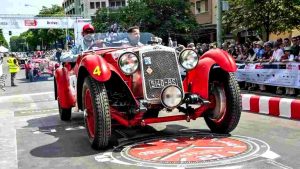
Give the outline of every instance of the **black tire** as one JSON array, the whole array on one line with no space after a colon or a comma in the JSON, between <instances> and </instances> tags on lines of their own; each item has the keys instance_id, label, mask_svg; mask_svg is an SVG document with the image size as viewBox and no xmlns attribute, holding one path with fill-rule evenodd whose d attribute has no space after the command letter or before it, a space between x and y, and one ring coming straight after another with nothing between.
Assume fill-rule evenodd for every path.
<instances>
[{"instance_id":1,"label":"black tire","mask_svg":"<svg viewBox=\"0 0 300 169\"><path fill-rule=\"evenodd\" d=\"M234 74L232 73L226 73L222 72L222 74L217 73L219 74L217 76L220 80L214 79L213 80L222 87L226 97L226 103L225 112L222 116L222 118L213 119L212 116L212 110L205 112L204 118L206 122L206 123L213 133L227 134L234 130L236 127L240 119L241 113L241 98L239 86Z\"/></svg>"},{"instance_id":2,"label":"black tire","mask_svg":"<svg viewBox=\"0 0 300 169\"><path fill-rule=\"evenodd\" d=\"M59 103L59 98L58 100L58 104L60 119L63 121L70 121L71 117L71 112L72 108L69 108L65 109L67 108L62 108Z\"/></svg>"},{"instance_id":3,"label":"black tire","mask_svg":"<svg viewBox=\"0 0 300 169\"><path fill-rule=\"evenodd\" d=\"M110 108L107 92L104 84L99 82L89 76L85 78L82 91L82 101L83 109L85 112L84 121L91 144L94 149L105 149L110 143L112 138L111 129L111 120L110 111L109 106ZM88 124L88 114L91 112L86 112L87 111L85 103L85 99L87 94L87 90L89 90L91 98L92 107L93 113L94 133L94 137L91 135L90 130Z\"/></svg>"}]
</instances>

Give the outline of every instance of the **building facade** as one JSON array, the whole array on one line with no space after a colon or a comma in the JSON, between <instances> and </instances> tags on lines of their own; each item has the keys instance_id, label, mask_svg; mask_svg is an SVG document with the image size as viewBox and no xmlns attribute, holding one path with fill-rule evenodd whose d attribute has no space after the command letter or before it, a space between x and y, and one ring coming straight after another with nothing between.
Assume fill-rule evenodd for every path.
<instances>
[{"instance_id":1,"label":"building facade","mask_svg":"<svg viewBox=\"0 0 300 169\"><path fill-rule=\"evenodd\" d=\"M195 15L196 20L200 25L201 23L202 28L198 31L198 35L205 41L209 41L211 42L216 41L216 24L217 4L217 0L190 0L191 4L192 2L191 10L194 15Z\"/></svg>"},{"instance_id":2,"label":"building facade","mask_svg":"<svg viewBox=\"0 0 300 169\"><path fill-rule=\"evenodd\" d=\"M112 9L118 8L124 6L126 6L128 0L64 0L62 5L64 9L65 14L70 15L74 15L81 16L85 18L91 18L95 16L96 11L100 8L105 8L103 7L110 8L114 8Z\"/></svg>"}]
</instances>

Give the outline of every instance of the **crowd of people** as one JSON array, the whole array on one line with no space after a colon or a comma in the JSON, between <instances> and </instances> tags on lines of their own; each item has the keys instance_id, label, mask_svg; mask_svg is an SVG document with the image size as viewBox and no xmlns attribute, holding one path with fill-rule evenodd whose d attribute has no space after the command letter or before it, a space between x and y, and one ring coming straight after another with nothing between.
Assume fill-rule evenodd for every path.
<instances>
[{"instance_id":1,"label":"crowd of people","mask_svg":"<svg viewBox=\"0 0 300 169\"><path fill-rule=\"evenodd\" d=\"M267 41L265 42L261 40L248 42L242 44L234 42L229 41L222 43L222 49L226 51L231 54L237 63L243 63L245 64L254 63L271 64L275 62L279 63L296 62L300 62L300 36L295 36L291 38L279 38L275 41ZM241 83L240 86L244 89L254 91L254 90L265 91L271 92L280 95L284 94L290 96L300 96L300 90L293 88L276 87L274 86L259 85L251 83ZM200 55L213 48L217 48L215 43L208 44L204 43L203 44L199 43L195 44L190 42L186 47L184 45L178 44L175 49L179 52L185 48L193 48Z\"/></svg>"}]
</instances>

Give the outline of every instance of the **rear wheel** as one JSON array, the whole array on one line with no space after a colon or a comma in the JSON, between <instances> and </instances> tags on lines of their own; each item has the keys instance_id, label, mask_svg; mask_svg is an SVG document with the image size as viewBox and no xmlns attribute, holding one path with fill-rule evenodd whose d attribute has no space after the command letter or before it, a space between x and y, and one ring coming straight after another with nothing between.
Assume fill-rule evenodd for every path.
<instances>
[{"instance_id":1,"label":"rear wheel","mask_svg":"<svg viewBox=\"0 0 300 169\"><path fill-rule=\"evenodd\" d=\"M84 81L82 92L82 102L84 113L84 118L85 124L89 138L93 148L98 149L103 149L108 146L111 139L111 119L109 107L109 102L106 89L104 84L100 83L92 78L87 76Z\"/></svg>"},{"instance_id":2,"label":"rear wheel","mask_svg":"<svg viewBox=\"0 0 300 169\"><path fill-rule=\"evenodd\" d=\"M241 113L241 98L240 93L239 86L233 73L227 73L222 72L218 73L218 78L213 79L210 88L210 94L209 99L211 103L210 108L205 114L204 118L207 124L211 131L217 133L226 134L230 132L235 129L239 121Z\"/></svg>"}]
</instances>

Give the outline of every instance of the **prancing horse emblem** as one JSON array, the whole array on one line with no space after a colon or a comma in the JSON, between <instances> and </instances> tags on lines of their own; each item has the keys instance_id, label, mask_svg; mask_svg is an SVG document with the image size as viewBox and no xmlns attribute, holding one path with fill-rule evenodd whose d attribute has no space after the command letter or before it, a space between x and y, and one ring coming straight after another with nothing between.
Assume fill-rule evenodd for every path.
<instances>
[{"instance_id":1,"label":"prancing horse emblem","mask_svg":"<svg viewBox=\"0 0 300 169\"><path fill-rule=\"evenodd\" d=\"M150 75L151 75L153 71L150 67L149 65L148 68L147 67L146 72Z\"/></svg>"}]
</instances>

